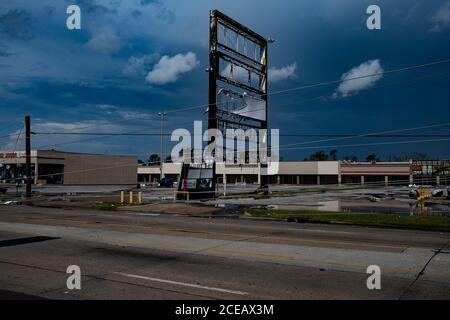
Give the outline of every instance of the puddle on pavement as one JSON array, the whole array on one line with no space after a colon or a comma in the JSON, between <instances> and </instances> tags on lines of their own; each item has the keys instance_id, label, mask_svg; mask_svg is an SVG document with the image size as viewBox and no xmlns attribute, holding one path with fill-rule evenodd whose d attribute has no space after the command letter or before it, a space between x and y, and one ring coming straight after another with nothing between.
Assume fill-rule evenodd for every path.
<instances>
[{"instance_id":1,"label":"puddle on pavement","mask_svg":"<svg viewBox=\"0 0 450 320\"><path fill-rule=\"evenodd\" d=\"M241 210L241 205L232 203L216 203L214 206L214 207L223 209L229 211L235 211L237 212Z\"/></svg>"},{"instance_id":2,"label":"puddle on pavement","mask_svg":"<svg viewBox=\"0 0 450 320\"><path fill-rule=\"evenodd\" d=\"M377 213L403 215L418 216L445 216L450 217L450 202L441 204L439 203L421 203L398 201L392 201L391 205L389 200L385 201L374 202L363 200L332 200L330 201L325 201L312 203L298 204L269 205L265 208L279 210L312 210L332 212L348 212L371 213Z\"/></svg>"}]
</instances>

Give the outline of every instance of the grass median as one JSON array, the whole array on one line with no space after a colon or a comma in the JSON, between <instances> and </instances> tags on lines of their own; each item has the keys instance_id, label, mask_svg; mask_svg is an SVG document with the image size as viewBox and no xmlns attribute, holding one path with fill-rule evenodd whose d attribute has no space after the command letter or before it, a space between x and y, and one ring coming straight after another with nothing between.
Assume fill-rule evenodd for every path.
<instances>
[{"instance_id":1,"label":"grass median","mask_svg":"<svg viewBox=\"0 0 450 320\"><path fill-rule=\"evenodd\" d=\"M122 204L119 202L98 202L95 204L95 208L100 210L113 211L118 210L116 209L122 208L139 207L144 205L144 203L142 204L136 204L138 203L132 204Z\"/></svg>"},{"instance_id":2,"label":"grass median","mask_svg":"<svg viewBox=\"0 0 450 320\"><path fill-rule=\"evenodd\" d=\"M266 218L285 220L292 220L300 222L321 223L342 224L381 227L400 228L437 231L450 231L450 217L418 216L407 216L390 214L368 213L354 213L315 211L313 210L282 210L260 209L248 209L245 214L253 217Z\"/></svg>"},{"instance_id":3,"label":"grass median","mask_svg":"<svg viewBox=\"0 0 450 320\"><path fill-rule=\"evenodd\" d=\"M100 210L113 211L114 211L122 205L120 203L108 202L99 202L95 204L95 208Z\"/></svg>"}]
</instances>

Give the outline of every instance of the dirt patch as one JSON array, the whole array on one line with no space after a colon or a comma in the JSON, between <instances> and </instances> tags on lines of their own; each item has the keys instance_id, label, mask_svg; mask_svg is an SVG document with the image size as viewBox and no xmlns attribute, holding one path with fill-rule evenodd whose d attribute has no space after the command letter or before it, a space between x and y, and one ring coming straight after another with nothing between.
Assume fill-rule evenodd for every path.
<instances>
[{"instance_id":1,"label":"dirt patch","mask_svg":"<svg viewBox=\"0 0 450 320\"><path fill-rule=\"evenodd\" d=\"M188 204L178 203L156 203L154 204L149 204L140 206L130 207L126 206L118 208L118 210L122 210L129 211L147 213L165 213L169 214L192 215L205 215L205 216L223 213L223 209L205 206L197 206Z\"/></svg>"},{"instance_id":2,"label":"dirt patch","mask_svg":"<svg viewBox=\"0 0 450 320\"><path fill-rule=\"evenodd\" d=\"M29 200L25 200L23 203L27 205L40 207L59 208L95 209L97 204L101 202L112 202L118 200L118 196L105 195L87 196L74 196L63 195L59 196L44 197L46 196L35 197Z\"/></svg>"}]
</instances>

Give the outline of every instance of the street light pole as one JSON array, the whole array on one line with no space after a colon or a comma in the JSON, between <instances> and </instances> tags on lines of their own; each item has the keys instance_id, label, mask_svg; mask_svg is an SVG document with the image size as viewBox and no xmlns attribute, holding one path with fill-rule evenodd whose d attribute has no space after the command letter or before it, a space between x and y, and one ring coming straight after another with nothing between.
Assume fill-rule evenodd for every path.
<instances>
[{"instance_id":1,"label":"street light pole","mask_svg":"<svg viewBox=\"0 0 450 320\"><path fill-rule=\"evenodd\" d=\"M269 90L268 86L269 70L269 46L275 42L275 38L270 37L266 40L265 53L265 61L264 70L267 76L265 80L264 84L260 82L261 90L265 91L265 96L264 94L263 100L265 100L266 109L265 120L262 124L262 129L266 129L265 141L262 145L264 145L266 149L266 154L268 158L270 150L268 131L269 127L268 126L268 94ZM259 189L265 193L269 192L268 191L268 187L269 181L267 174L267 163L263 165L258 155L259 162L258 160L258 179ZM265 174L261 173L265 170ZM261 141L259 141L260 145L261 145Z\"/></svg>"},{"instance_id":2,"label":"street light pole","mask_svg":"<svg viewBox=\"0 0 450 320\"><path fill-rule=\"evenodd\" d=\"M166 116L166 113L164 112L159 112L158 115L159 116L161 117L161 121L160 138L160 179L161 181L164 177L163 170L163 124L164 116Z\"/></svg>"},{"instance_id":3,"label":"street light pole","mask_svg":"<svg viewBox=\"0 0 450 320\"><path fill-rule=\"evenodd\" d=\"M27 115L25 118L26 138L26 189L25 197L30 198L32 194L31 177L31 141L30 137L31 133L31 120L30 116Z\"/></svg>"}]
</instances>

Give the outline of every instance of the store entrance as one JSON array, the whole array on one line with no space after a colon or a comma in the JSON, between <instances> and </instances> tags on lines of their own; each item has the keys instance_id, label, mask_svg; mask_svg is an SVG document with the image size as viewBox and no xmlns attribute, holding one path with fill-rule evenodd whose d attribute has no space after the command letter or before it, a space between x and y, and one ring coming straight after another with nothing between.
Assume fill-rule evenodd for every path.
<instances>
[{"instance_id":1,"label":"store entrance","mask_svg":"<svg viewBox=\"0 0 450 320\"><path fill-rule=\"evenodd\" d=\"M25 183L26 181L26 165L24 164L11 163L11 164L4 163L0 163L0 183ZM31 170L33 175L32 179L34 180L35 165L33 163L31 166Z\"/></svg>"}]
</instances>

